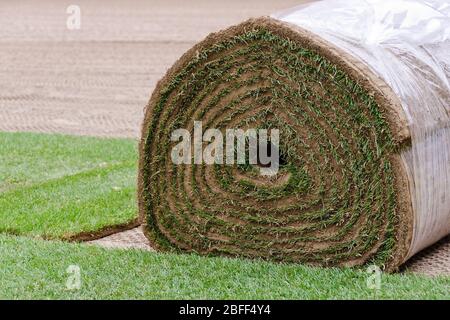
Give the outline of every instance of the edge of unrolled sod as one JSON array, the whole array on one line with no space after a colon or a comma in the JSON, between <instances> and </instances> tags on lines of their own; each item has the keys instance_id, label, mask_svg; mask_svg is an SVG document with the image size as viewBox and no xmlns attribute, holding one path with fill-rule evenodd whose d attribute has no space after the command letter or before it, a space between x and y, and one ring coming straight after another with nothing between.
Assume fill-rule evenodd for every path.
<instances>
[{"instance_id":1,"label":"edge of unrolled sod","mask_svg":"<svg viewBox=\"0 0 450 320\"><path fill-rule=\"evenodd\" d=\"M397 205L396 213L398 221L395 232L395 246L384 266L387 271L396 270L406 259L412 237L413 223L413 215L409 187L411 179L401 159L400 154L402 148L407 148L410 143L410 136L405 115L399 100L387 84L362 63L350 55L316 35L299 27L267 17L248 20L240 24L210 35L189 50L171 67L163 78L158 82L145 111L145 116L142 127L142 133L139 150L138 199L140 217L144 225L144 231L147 237L156 249L167 250L168 246L162 246L156 241L153 228L157 227L156 220L152 227L148 225L148 219L152 219L151 212L147 211L143 171L152 164L148 162L144 151L149 133L149 129L155 106L161 97L161 92L186 65L204 50L225 39L229 39L254 29L265 29L280 37L288 39L307 49L317 53L337 66L374 98L387 122L398 150L389 157L395 176L395 186ZM182 251L174 244L168 243L171 250ZM353 265L365 264L366 260L362 259L360 261L354 260ZM344 263L336 265L347 265Z\"/></svg>"}]
</instances>

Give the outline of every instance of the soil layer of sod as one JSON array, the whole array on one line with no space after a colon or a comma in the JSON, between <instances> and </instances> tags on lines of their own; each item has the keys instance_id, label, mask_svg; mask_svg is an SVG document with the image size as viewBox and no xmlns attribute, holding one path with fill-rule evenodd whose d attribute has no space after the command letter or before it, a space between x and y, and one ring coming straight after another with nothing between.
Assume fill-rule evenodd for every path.
<instances>
[{"instance_id":1,"label":"soil layer of sod","mask_svg":"<svg viewBox=\"0 0 450 320\"><path fill-rule=\"evenodd\" d=\"M398 155L411 142L400 103L388 86L356 60L307 31L267 18L259 18L211 35L187 52L168 72L158 84L147 106L140 149L139 188L139 206L147 236L155 247L161 250L196 252L202 254L225 255L332 266L351 266L372 262L394 271L404 261L411 241L412 215L407 174ZM192 132L194 121L202 121L204 131L209 128L259 128L280 130L280 151L283 163L277 176L270 178L261 177L256 167L251 165L174 165L170 157L172 148L177 142L170 142L171 132L182 127Z\"/></svg>"}]
</instances>

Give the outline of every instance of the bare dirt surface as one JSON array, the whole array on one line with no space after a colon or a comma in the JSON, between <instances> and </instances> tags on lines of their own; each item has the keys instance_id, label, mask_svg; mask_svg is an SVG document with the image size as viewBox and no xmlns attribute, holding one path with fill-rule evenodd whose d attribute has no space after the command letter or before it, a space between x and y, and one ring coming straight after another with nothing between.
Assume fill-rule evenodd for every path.
<instances>
[{"instance_id":1,"label":"bare dirt surface","mask_svg":"<svg viewBox=\"0 0 450 320\"><path fill-rule=\"evenodd\" d=\"M450 275L450 236L446 237L437 243L426 249L420 252L413 257L403 266L402 270L407 271L425 274L434 276L439 275Z\"/></svg>"},{"instance_id":2,"label":"bare dirt surface","mask_svg":"<svg viewBox=\"0 0 450 320\"><path fill-rule=\"evenodd\" d=\"M67 16L66 10L70 2L54 0L30 1L2 0L0 7L0 131L26 131L114 137L125 137L138 138L144 108L156 83L170 66L190 47L208 34L249 18L264 15L300 4L302 0L249 0L245 1L183 0L76 1L81 10L81 30L69 30L66 25ZM438 274L450 274L450 236L412 258L405 266L406 270L433 275ZM90 242L107 247L151 249L140 227Z\"/></svg>"},{"instance_id":3,"label":"bare dirt surface","mask_svg":"<svg viewBox=\"0 0 450 320\"><path fill-rule=\"evenodd\" d=\"M145 236L143 232L142 227L138 227L123 232L117 233L107 237L89 242L92 244L102 246L108 248L133 249L139 249L151 251L154 251L150 245L148 240Z\"/></svg>"},{"instance_id":4,"label":"bare dirt surface","mask_svg":"<svg viewBox=\"0 0 450 320\"><path fill-rule=\"evenodd\" d=\"M2 0L0 6L0 130L9 131L58 132L70 134L124 137L138 137L144 108L156 83L170 66L191 46L209 34L248 18L266 15L278 10L296 5L302 1L289 0L277 1L262 0L240 1L236 0L224 1L196 0L192 1L174 0L93 1L79 0L75 2L81 8L81 28L77 30L67 30L66 21L69 16L65 11L70 3L55 0L33 1Z\"/></svg>"}]
</instances>

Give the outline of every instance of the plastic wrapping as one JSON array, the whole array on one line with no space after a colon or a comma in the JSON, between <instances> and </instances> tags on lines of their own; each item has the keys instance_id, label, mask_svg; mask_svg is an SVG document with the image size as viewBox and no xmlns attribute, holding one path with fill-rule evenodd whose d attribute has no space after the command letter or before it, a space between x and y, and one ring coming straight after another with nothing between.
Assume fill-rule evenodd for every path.
<instances>
[{"instance_id":1,"label":"plastic wrapping","mask_svg":"<svg viewBox=\"0 0 450 320\"><path fill-rule=\"evenodd\" d=\"M314 33L359 59L388 84L400 100L407 119L409 132L411 137L411 145L403 150L401 156L409 175L409 189L411 194L413 214L413 233L408 258L450 233L450 2L438 0L366 0L329 0L311 3L271 15L276 19L297 25Z\"/></svg>"}]
</instances>

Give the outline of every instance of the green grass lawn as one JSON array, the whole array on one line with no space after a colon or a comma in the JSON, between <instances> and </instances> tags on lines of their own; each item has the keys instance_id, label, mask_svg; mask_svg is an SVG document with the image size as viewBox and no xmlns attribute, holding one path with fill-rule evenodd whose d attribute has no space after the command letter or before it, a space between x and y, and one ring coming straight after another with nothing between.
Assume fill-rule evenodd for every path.
<instances>
[{"instance_id":1,"label":"green grass lawn","mask_svg":"<svg viewBox=\"0 0 450 320\"><path fill-rule=\"evenodd\" d=\"M406 274L382 275L380 290L369 289L366 284L368 274L364 271L348 269L329 269L315 268L292 264L277 264L266 262L224 258L210 258L193 255L185 255L154 253L137 250L109 250L93 246L53 241L36 240L20 237L0 235L0 298L34 298L141 299L286 299L370 299L374 298L387 299L407 299L418 298L422 299L449 298L450 284L450 277L428 277ZM67 290L66 283L71 275L67 270L70 265L77 265L80 269L80 289Z\"/></svg>"},{"instance_id":2,"label":"green grass lawn","mask_svg":"<svg viewBox=\"0 0 450 320\"><path fill-rule=\"evenodd\" d=\"M293 298L297 299L410 298L450 298L450 277L429 277L406 274L382 275L380 290L369 289L366 284L369 275L364 270L315 268L292 264L276 264L267 262L222 258L209 258L191 255L162 254L137 250L108 250L88 245L35 239L41 237L63 238L85 231L97 231L107 226L132 221L136 216L135 191L136 163L137 155L135 142L131 140L105 139L22 133L0 133L0 247L0 298L34 299L51 298L85 298L92 299L109 298L139 299L154 298L179 299L183 298L228 299L264 299ZM71 276L66 270L72 264L80 267L81 287L76 290L67 290L66 283Z\"/></svg>"},{"instance_id":3,"label":"green grass lawn","mask_svg":"<svg viewBox=\"0 0 450 320\"><path fill-rule=\"evenodd\" d=\"M123 139L107 139L24 133L0 133L0 231L22 235L39 236L50 238L61 238L70 237L82 232L95 232L108 226L128 223L137 217L135 194L137 153L135 141Z\"/></svg>"}]
</instances>

